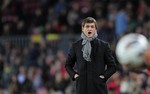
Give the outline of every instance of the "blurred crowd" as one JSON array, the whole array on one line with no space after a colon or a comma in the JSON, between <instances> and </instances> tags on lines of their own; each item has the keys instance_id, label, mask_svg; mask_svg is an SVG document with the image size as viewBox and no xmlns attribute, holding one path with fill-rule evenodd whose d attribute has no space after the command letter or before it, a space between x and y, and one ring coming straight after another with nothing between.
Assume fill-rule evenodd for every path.
<instances>
[{"instance_id":1,"label":"blurred crowd","mask_svg":"<svg viewBox=\"0 0 150 94\"><path fill-rule=\"evenodd\" d=\"M3 35L22 35L35 34L40 33L38 34L57 33L67 33L77 34L81 32L80 28L81 20L87 16L91 16L95 18L98 22L99 27L98 31L104 31L104 32L107 36L112 34L110 33L114 32L115 33L117 38L125 32L133 32L142 33L147 36L149 35L150 24L149 20L150 14L149 0L100 0L102 1L96 0L1 0L1 16L0 27L1 31L0 34Z\"/></svg>"},{"instance_id":2,"label":"blurred crowd","mask_svg":"<svg viewBox=\"0 0 150 94\"><path fill-rule=\"evenodd\" d=\"M46 35L47 34L53 34L51 33L70 35L68 34L76 35L80 35L81 31L81 23L82 19L88 16L94 17L98 23L98 37L110 43L113 51L115 52L115 47L117 42L123 35L134 32L142 34L150 40L150 6L149 8L150 0L0 0L1 15L0 18L0 35L6 37L20 35L24 35L28 36L38 34ZM65 62L66 58L66 51L58 48L56 52L52 50L48 42L44 41L41 43L30 43L30 47L18 48L14 47L9 41L0 45L0 94L75 94L75 82L71 81L64 67ZM141 71L129 72L127 67L123 66L120 67L119 63L117 61L118 67L118 71L109 79L108 84L109 94L150 94L150 76L146 72L146 70Z\"/></svg>"}]
</instances>

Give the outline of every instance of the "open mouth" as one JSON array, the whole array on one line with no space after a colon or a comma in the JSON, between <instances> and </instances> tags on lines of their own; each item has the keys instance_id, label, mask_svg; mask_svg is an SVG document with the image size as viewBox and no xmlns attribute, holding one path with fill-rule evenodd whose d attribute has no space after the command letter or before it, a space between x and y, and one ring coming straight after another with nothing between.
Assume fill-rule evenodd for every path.
<instances>
[{"instance_id":1,"label":"open mouth","mask_svg":"<svg viewBox=\"0 0 150 94\"><path fill-rule=\"evenodd\" d=\"M88 34L91 34L93 32L88 32Z\"/></svg>"}]
</instances>

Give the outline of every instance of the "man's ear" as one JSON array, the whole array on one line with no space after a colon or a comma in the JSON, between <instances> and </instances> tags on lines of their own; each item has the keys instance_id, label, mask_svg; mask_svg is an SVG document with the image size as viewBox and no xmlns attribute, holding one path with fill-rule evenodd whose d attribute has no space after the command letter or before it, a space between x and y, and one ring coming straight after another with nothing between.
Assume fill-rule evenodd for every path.
<instances>
[{"instance_id":1,"label":"man's ear","mask_svg":"<svg viewBox=\"0 0 150 94\"><path fill-rule=\"evenodd\" d=\"M82 26L81 28L83 33L83 29L84 27Z\"/></svg>"}]
</instances>

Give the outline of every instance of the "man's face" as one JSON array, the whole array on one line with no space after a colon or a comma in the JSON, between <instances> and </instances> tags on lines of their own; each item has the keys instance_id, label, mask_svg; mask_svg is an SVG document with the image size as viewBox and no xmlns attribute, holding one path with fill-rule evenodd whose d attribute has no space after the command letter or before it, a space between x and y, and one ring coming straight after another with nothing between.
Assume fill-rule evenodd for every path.
<instances>
[{"instance_id":1,"label":"man's face","mask_svg":"<svg viewBox=\"0 0 150 94\"><path fill-rule=\"evenodd\" d=\"M82 25L82 30L85 35L90 38L91 36L92 38L95 33L97 29L96 30L95 23L86 23L83 27Z\"/></svg>"}]
</instances>

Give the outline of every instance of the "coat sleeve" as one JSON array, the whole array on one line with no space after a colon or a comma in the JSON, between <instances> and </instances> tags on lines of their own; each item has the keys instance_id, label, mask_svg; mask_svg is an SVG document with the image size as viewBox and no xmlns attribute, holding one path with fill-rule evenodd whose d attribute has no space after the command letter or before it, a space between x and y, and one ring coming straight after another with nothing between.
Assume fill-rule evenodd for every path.
<instances>
[{"instance_id":1,"label":"coat sleeve","mask_svg":"<svg viewBox=\"0 0 150 94\"><path fill-rule=\"evenodd\" d=\"M104 73L103 74L105 78L105 82L106 81L116 72L116 67L115 60L112 54L112 52L110 48L110 45L107 43L106 43L104 48L105 50L104 55L104 59L106 63L107 67Z\"/></svg>"},{"instance_id":2,"label":"coat sleeve","mask_svg":"<svg viewBox=\"0 0 150 94\"><path fill-rule=\"evenodd\" d=\"M75 72L75 70L73 68L75 64L76 60L76 57L74 49L75 50L73 47L73 44L68 53L68 55L66 61L65 67L69 75L74 82L74 79L75 81L74 76L77 72Z\"/></svg>"}]
</instances>

